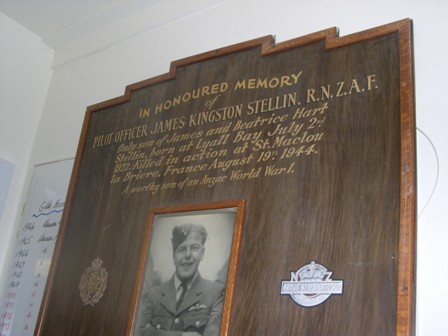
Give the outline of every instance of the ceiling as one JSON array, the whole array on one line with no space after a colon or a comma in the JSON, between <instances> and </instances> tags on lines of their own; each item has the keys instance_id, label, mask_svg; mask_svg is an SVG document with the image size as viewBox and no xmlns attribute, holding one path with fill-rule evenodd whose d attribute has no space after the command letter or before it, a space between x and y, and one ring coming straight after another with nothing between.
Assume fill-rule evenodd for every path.
<instances>
[{"instance_id":1,"label":"ceiling","mask_svg":"<svg viewBox=\"0 0 448 336\"><path fill-rule=\"evenodd\" d=\"M90 0L0 0L0 12L35 34L41 38L42 43L54 51L54 56L52 65L53 69L76 60L99 52L129 38L155 29L169 23L192 15L203 10L226 2L226 0Z\"/></svg>"},{"instance_id":2,"label":"ceiling","mask_svg":"<svg viewBox=\"0 0 448 336\"><path fill-rule=\"evenodd\" d=\"M7 16L29 30L42 38L42 42L51 48L56 49L66 41L81 38L108 26L113 23L124 19L146 9L166 0L0 0L0 11Z\"/></svg>"}]
</instances>

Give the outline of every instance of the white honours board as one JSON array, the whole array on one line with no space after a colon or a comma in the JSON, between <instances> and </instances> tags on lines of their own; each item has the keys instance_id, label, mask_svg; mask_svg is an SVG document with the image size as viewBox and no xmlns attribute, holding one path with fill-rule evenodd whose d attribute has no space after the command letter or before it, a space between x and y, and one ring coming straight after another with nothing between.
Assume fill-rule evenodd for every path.
<instances>
[{"instance_id":1,"label":"white honours board","mask_svg":"<svg viewBox=\"0 0 448 336\"><path fill-rule=\"evenodd\" d=\"M35 166L26 204L17 236L15 248L12 252L5 292L1 293L0 320L0 336L33 335L34 330L45 286L63 210L73 164L73 159L69 159Z\"/></svg>"}]
</instances>

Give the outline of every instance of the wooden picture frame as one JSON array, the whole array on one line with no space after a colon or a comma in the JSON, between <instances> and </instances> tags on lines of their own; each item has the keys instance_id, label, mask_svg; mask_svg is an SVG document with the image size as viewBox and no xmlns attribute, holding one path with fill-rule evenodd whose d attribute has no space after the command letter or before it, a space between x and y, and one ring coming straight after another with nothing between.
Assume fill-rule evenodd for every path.
<instances>
[{"instance_id":1,"label":"wooden picture frame","mask_svg":"<svg viewBox=\"0 0 448 336\"><path fill-rule=\"evenodd\" d=\"M204 279L211 280L225 286L224 300L220 309L221 316L219 325L220 335L226 335L228 330L231 309L233 298L243 224L245 200L231 200L233 201L216 202L151 209L148 216L145 240L141 255L131 312L129 318L129 323L127 335L141 335L143 326L145 305L144 300L157 285L170 282L176 272L173 259L176 250L173 239L174 229L185 224L199 225L206 229L206 240L204 237L205 257L200 262L200 267L198 271ZM161 328L160 324L151 327ZM198 303L195 304L202 309Z\"/></svg>"}]
</instances>

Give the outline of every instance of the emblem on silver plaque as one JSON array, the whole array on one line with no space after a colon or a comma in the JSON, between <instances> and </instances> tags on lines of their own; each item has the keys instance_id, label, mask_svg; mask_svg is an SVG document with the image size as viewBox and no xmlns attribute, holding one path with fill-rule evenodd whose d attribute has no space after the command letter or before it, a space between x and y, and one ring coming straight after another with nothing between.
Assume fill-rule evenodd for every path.
<instances>
[{"instance_id":1,"label":"emblem on silver plaque","mask_svg":"<svg viewBox=\"0 0 448 336\"><path fill-rule=\"evenodd\" d=\"M305 307L312 307L320 304L327 300L332 294L342 294L343 290L343 280L332 280L331 278L332 272L328 271L325 267L313 261L311 263L302 267L295 272L291 272L291 278L289 281L283 280L281 286L281 295L288 295L299 305Z\"/></svg>"},{"instance_id":2,"label":"emblem on silver plaque","mask_svg":"<svg viewBox=\"0 0 448 336\"><path fill-rule=\"evenodd\" d=\"M84 306L89 305L93 307L97 304L102 297L107 285L108 273L104 267L101 267L103 262L98 258L93 260L91 266L86 268L86 269L82 275L79 286L80 296Z\"/></svg>"}]
</instances>

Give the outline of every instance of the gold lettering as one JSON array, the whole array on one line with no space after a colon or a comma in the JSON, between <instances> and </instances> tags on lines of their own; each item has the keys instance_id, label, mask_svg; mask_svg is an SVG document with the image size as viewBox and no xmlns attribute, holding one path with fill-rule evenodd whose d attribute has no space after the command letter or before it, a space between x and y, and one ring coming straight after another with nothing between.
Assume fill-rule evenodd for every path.
<instances>
[{"instance_id":1,"label":"gold lettering","mask_svg":"<svg viewBox=\"0 0 448 336\"><path fill-rule=\"evenodd\" d=\"M344 92L342 90L344 86L345 82L343 80L342 82L338 82L337 84L338 90L337 89L336 97L339 97L344 95Z\"/></svg>"},{"instance_id":2,"label":"gold lettering","mask_svg":"<svg viewBox=\"0 0 448 336\"><path fill-rule=\"evenodd\" d=\"M115 132L114 138L114 142L117 143L128 140L131 140L143 137L148 135L147 129L147 125L142 125L134 127L125 129Z\"/></svg>"},{"instance_id":3,"label":"gold lettering","mask_svg":"<svg viewBox=\"0 0 448 336\"><path fill-rule=\"evenodd\" d=\"M368 75L367 78L367 89L368 91L372 90L372 88L376 80L376 75ZM379 87L375 85L375 88L377 88Z\"/></svg>"},{"instance_id":4,"label":"gold lettering","mask_svg":"<svg viewBox=\"0 0 448 336\"><path fill-rule=\"evenodd\" d=\"M161 103L156 104L155 111L156 114L161 112L166 111L172 108L188 102L194 100L207 96L225 92L228 89L229 85L227 82L220 82L222 83L217 83L193 89L189 91L184 92Z\"/></svg>"},{"instance_id":5,"label":"gold lettering","mask_svg":"<svg viewBox=\"0 0 448 336\"><path fill-rule=\"evenodd\" d=\"M240 118L242 114L242 104L236 105L222 108L220 109L195 113L190 115L189 120L188 126L190 127L197 126L205 124L228 120L238 118Z\"/></svg>"},{"instance_id":6,"label":"gold lettering","mask_svg":"<svg viewBox=\"0 0 448 336\"><path fill-rule=\"evenodd\" d=\"M94 142L92 148L96 148L106 146L112 144L113 134L114 133L110 133L106 134L97 136L94 137Z\"/></svg>"},{"instance_id":7,"label":"gold lettering","mask_svg":"<svg viewBox=\"0 0 448 336\"><path fill-rule=\"evenodd\" d=\"M327 99L327 100L331 98L332 96L330 95L330 91L331 85L329 84L328 83L327 87L323 86L321 86L321 100Z\"/></svg>"},{"instance_id":8,"label":"gold lettering","mask_svg":"<svg viewBox=\"0 0 448 336\"><path fill-rule=\"evenodd\" d=\"M151 135L152 135L171 131L181 129L185 126L185 117L182 117L178 118L172 118L156 122L153 129L149 131Z\"/></svg>"},{"instance_id":9,"label":"gold lettering","mask_svg":"<svg viewBox=\"0 0 448 336\"><path fill-rule=\"evenodd\" d=\"M359 87L358 83L356 79L354 79L353 78L352 83L348 92L348 94L352 94L352 90L355 90L357 94L358 93L362 91L361 90Z\"/></svg>"},{"instance_id":10,"label":"gold lettering","mask_svg":"<svg viewBox=\"0 0 448 336\"><path fill-rule=\"evenodd\" d=\"M150 113L150 108L141 108L139 112L139 118L145 118L149 117Z\"/></svg>"},{"instance_id":11,"label":"gold lettering","mask_svg":"<svg viewBox=\"0 0 448 336\"><path fill-rule=\"evenodd\" d=\"M288 87L297 84L300 77L303 71L282 76L278 77L271 77L242 79L237 81L234 87L234 90L249 89L272 88L283 87Z\"/></svg>"},{"instance_id":12,"label":"gold lettering","mask_svg":"<svg viewBox=\"0 0 448 336\"><path fill-rule=\"evenodd\" d=\"M280 96L272 97L264 99L253 101L248 103L247 106L246 114L249 115L261 113L270 112L290 107L296 105L297 97L296 92L291 94L287 94Z\"/></svg>"},{"instance_id":13,"label":"gold lettering","mask_svg":"<svg viewBox=\"0 0 448 336\"><path fill-rule=\"evenodd\" d=\"M315 95L315 90L313 89L307 89L307 97L306 102L308 103L317 101L316 100L316 99L314 95Z\"/></svg>"}]
</instances>

